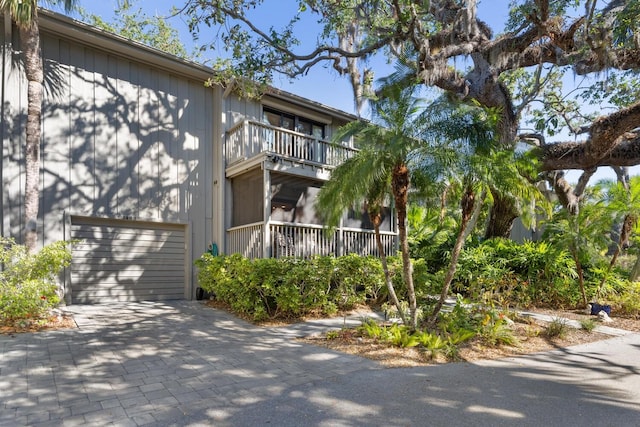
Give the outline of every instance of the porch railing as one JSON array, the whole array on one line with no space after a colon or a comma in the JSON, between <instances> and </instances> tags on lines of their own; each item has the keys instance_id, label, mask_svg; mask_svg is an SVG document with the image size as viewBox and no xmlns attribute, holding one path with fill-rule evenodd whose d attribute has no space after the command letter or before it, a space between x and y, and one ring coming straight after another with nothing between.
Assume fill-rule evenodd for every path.
<instances>
[{"instance_id":1,"label":"porch railing","mask_svg":"<svg viewBox=\"0 0 640 427\"><path fill-rule=\"evenodd\" d=\"M283 223L269 223L270 249L268 255L275 258L290 257L306 258L317 255L333 255L338 256L350 253L356 253L364 256L369 255L378 256L378 252L374 232L370 230L344 229L338 229L330 235L327 234L324 227L316 225L306 225ZM266 244L263 223L255 223L231 228L227 231L228 241L227 253L239 253L248 258L262 258L265 253L264 248ZM381 238L386 255L394 255L397 249L396 234L389 232L381 232Z\"/></svg>"},{"instance_id":2,"label":"porch railing","mask_svg":"<svg viewBox=\"0 0 640 427\"><path fill-rule=\"evenodd\" d=\"M252 259L263 257L263 231L264 227L263 223L255 223L231 228L227 231L228 245L227 253L231 254L236 253L241 253L244 257Z\"/></svg>"},{"instance_id":3,"label":"porch railing","mask_svg":"<svg viewBox=\"0 0 640 427\"><path fill-rule=\"evenodd\" d=\"M227 165L241 160L248 159L263 152L269 152L284 158L312 162L324 165L337 166L351 156L356 150L352 148L333 144L328 141L304 134L250 120L245 120L237 124L227 132L225 155Z\"/></svg>"}]
</instances>

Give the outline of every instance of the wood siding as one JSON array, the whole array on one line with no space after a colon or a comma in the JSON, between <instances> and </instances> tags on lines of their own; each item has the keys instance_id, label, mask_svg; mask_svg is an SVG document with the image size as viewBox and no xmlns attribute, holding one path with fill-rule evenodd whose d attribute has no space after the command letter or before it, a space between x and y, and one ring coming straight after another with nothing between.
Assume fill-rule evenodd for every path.
<instances>
[{"instance_id":1,"label":"wood siding","mask_svg":"<svg viewBox=\"0 0 640 427\"><path fill-rule=\"evenodd\" d=\"M204 87L203 81L138 61L135 57L122 55L42 31L41 36L45 73L45 93L42 118L41 183L41 199L39 217L40 242L44 244L70 237L65 228L65 215L133 219L152 222L189 224L190 235L185 237L189 247L189 256L198 257L213 239L213 181L219 174L215 159L220 159L221 142L213 131L221 120L220 105L214 106L215 89ZM27 105L26 82L15 27L10 42L0 22L3 51L2 90L2 166L3 196L1 208L3 235L22 241L24 185L24 127Z\"/></svg>"}]
</instances>

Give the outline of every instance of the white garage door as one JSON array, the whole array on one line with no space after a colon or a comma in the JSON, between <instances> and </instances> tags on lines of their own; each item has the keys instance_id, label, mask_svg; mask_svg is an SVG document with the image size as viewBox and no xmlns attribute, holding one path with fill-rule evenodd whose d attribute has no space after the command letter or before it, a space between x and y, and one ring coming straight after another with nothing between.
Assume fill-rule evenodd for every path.
<instances>
[{"instance_id":1,"label":"white garage door","mask_svg":"<svg viewBox=\"0 0 640 427\"><path fill-rule=\"evenodd\" d=\"M71 270L71 291L73 303L102 303L124 301L183 299L186 294L186 264L185 225L160 224L145 222L78 217L71 217L71 238L82 241L74 246Z\"/></svg>"}]
</instances>

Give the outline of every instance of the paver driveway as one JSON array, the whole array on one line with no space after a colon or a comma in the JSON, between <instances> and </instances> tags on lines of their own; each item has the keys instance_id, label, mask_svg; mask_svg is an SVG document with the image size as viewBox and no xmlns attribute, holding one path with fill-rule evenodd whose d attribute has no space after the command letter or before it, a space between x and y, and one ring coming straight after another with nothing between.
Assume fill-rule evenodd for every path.
<instances>
[{"instance_id":1,"label":"paver driveway","mask_svg":"<svg viewBox=\"0 0 640 427\"><path fill-rule=\"evenodd\" d=\"M198 301L87 306L71 306L80 328L73 330L0 337L0 425L269 425L273 426L432 425L640 425L640 335L630 335L566 350L507 360L405 369L383 369L371 361L296 342L290 336L308 331L310 325L278 329L259 329L220 311L204 307Z\"/></svg>"}]
</instances>

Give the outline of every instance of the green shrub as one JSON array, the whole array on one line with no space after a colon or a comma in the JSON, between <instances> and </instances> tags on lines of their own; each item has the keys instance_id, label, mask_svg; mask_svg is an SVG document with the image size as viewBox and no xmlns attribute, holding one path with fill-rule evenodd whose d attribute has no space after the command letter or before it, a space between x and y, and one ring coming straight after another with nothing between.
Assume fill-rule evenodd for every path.
<instances>
[{"instance_id":1,"label":"green shrub","mask_svg":"<svg viewBox=\"0 0 640 427\"><path fill-rule=\"evenodd\" d=\"M361 324L358 328L358 331L365 336L374 339L378 339L382 336L383 332L383 327L381 326L375 321L371 319L368 319Z\"/></svg>"},{"instance_id":2,"label":"green shrub","mask_svg":"<svg viewBox=\"0 0 640 427\"><path fill-rule=\"evenodd\" d=\"M596 322L592 319L584 319L580 321L581 329L582 329L588 332L592 332L596 327L597 326Z\"/></svg>"},{"instance_id":3,"label":"green shrub","mask_svg":"<svg viewBox=\"0 0 640 427\"><path fill-rule=\"evenodd\" d=\"M358 303L365 302L367 289L359 284L366 283L381 283L381 268L375 268L372 260L357 260L353 257L345 261L331 257L316 257L309 259L284 258L280 259L261 259L249 260L238 254L216 256L207 253L197 260L199 286L211 293L219 300L228 304L233 311L246 316L258 322L270 318L293 318L311 314L334 315L339 308L347 309Z\"/></svg>"},{"instance_id":4,"label":"green shrub","mask_svg":"<svg viewBox=\"0 0 640 427\"><path fill-rule=\"evenodd\" d=\"M493 346L505 345L514 346L518 344L519 342L515 336L509 324L507 324L502 318L497 320L493 320L487 323L483 328L481 334L482 338L488 345Z\"/></svg>"},{"instance_id":5,"label":"green shrub","mask_svg":"<svg viewBox=\"0 0 640 427\"><path fill-rule=\"evenodd\" d=\"M640 316L640 282L626 282L626 285L614 292L610 291L606 294L606 298L612 307L613 312L631 316Z\"/></svg>"},{"instance_id":6,"label":"green shrub","mask_svg":"<svg viewBox=\"0 0 640 427\"><path fill-rule=\"evenodd\" d=\"M56 276L63 268L70 265L71 259L71 253L68 246L70 242L61 241L50 244L42 248L39 252L31 254L27 250L25 246L16 244L13 239L0 238L0 262L4 266L0 274L0 323L13 323L22 319L39 319L47 315L51 309L57 306L61 300L57 292Z\"/></svg>"},{"instance_id":7,"label":"green shrub","mask_svg":"<svg viewBox=\"0 0 640 427\"><path fill-rule=\"evenodd\" d=\"M565 318L554 317L552 321L548 324L545 332L547 337L552 338L556 337L563 338L568 332L568 328L570 327L567 322Z\"/></svg>"},{"instance_id":8,"label":"green shrub","mask_svg":"<svg viewBox=\"0 0 640 427\"><path fill-rule=\"evenodd\" d=\"M455 289L468 295L473 299L490 305L509 306L549 305L558 306L575 306L581 298L576 279L575 264L567 251L557 248L546 242L527 242L520 244L507 239L489 239L478 246L465 249L461 255L456 278Z\"/></svg>"},{"instance_id":9,"label":"green shrub","mask_svg":"<svg viewBox=\"0 0 640 427\"><path fill-rule=\"evenodd\" d=\"M413 334L411 332L407 326L401 325L395 323L390 326L386 328L385 340L394 346L399 347L405 348L414 347L419 344L418 338Z\"/></svg>"}]
</instances>

